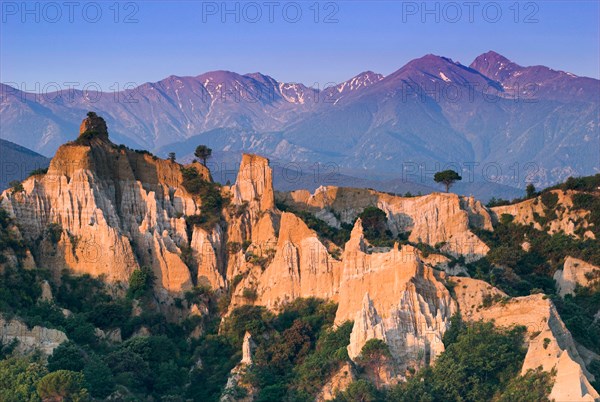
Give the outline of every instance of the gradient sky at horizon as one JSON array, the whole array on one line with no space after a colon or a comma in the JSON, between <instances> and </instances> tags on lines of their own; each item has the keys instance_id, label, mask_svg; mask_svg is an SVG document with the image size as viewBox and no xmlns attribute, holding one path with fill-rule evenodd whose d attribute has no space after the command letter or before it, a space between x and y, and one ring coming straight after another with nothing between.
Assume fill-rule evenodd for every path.
<instances>
[{"instance_id":1,"label":"gradient sky at horizon","mask_svg":"<svg viewBox=\"0 0 600 402\"><path fill-rule=\"evenodd\" d=\"M0 82L25 84L24 89L37 92L36 85L97 82L105 92L130 83L137 85L160 80L170 75L192 76L213 70L228 70L240 73L261 72L281 81L325 86L333 82L341 82L367 69L388 75L412 59L431 53L445 56L467 65L479 54L492 49L521 65L542 65L584 76L600 78L599 1L474 2L472 17L467 2L401 2L387 1L289 2L285 1L227 2L226 8L235 12L222 16L223 2L176 1L112 2L77 2L71 10L61 2L29 2L25 11L21 2L2 1L0 44ZM425 15L423 5L434 12ZM262 15L254 22L258 8ZM96 18L98 8L103 15Z\"/></svg>"}]
</instances>

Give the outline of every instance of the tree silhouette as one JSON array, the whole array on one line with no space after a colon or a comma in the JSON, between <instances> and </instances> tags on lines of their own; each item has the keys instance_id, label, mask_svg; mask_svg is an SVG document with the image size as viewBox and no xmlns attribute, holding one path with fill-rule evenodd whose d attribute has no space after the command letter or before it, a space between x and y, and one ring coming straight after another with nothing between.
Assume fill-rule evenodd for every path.
<instances>
[{"instance_id":1,"label":"tree silhouette","mask_svg":"<svg viewBox=\"0 0 600 402\"><path fill-rule=\"evenodd\" d=\"M176 160L176 156L175 152L169 152L168 156L168 160L174 163Z\"/></svg>"},{"instance_id":2,"label":"tree silhouette","mask_svg":"<svg viewBox=\"0 0 600 402\"><path fill-rule=\"evenodd\" d=\"M205 145L199 145L196 149L194 155L203 161L203 165L206 166L206 163L207 159L211 157L212 153L212 149L208 147Z\"/></svg>"},{"instance_id":3,"label":"tree silhouette","mask_svg":"<svg viewBox=\"0 0 600 402\"><path fill-rule=\"evenodd\" d=\"M530 183L530 184L527 185L526 190L526 198L534 198L537 194L536 195L536 190L534 185Z\"/></svg>"},{"instance_id":4,"label":"tree silhouette","mask_svg":"<svg viewBox=\"0 0 600 402\"><path fill-rule=\"evenodd\" d=\"M457 181L462 180L462 177L456 172L452 170L445 170L440 172L435 173L434 178L435 182L444 184L447 192L448 192L451 186Z\"/></svg>"}]
</instances>

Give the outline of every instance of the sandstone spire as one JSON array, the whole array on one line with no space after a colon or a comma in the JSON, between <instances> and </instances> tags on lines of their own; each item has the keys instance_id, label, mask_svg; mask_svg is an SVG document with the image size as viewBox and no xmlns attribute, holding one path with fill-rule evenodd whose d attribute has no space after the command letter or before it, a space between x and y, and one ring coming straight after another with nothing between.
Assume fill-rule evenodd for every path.
<instances>
[{"instance_id":1,"label":"sandstone spire","mask_svg":"<svg viewBox=\"0 0 600 402\"><path fill-rule=\"evenodd\" d=\"M350 343L347 348L349 357L354 360L359 356L365 343L371 339L379 339L386 341L385 329L383 325L381 317L378 314L367 291L364 295L362 303L362 309L358 312L357 312L352 332L350 336Z\"/></svg>"},{"instance_id":2,"label":"sandstone spire","mask_svg":"<svg viewBox=\"0 0 600 402\"><path fill-rule=\"evenodd\" d=\"M252 206L256 205L262 211L273 209L275 207L272 174L272 169L270 168L268 159L257 155L248 154L244 154L240 166L235 185L231 188L234 196L234 201L238 204L246 202Z\"/></svg>"},{"instance_id":3,"label":"sandstone spire","mask_svg":"<svg viewBox=\"0 0 600 402\"><path fill-rule=\"evenodd\" d=\"M247 331L246 331L243 342L243 345L242 350L243 354L241 362L243 364L249 365L253 363L253 361L252 356L254 347L256 346L252 338L251 334Z\"/></svg>"}]
</instances>

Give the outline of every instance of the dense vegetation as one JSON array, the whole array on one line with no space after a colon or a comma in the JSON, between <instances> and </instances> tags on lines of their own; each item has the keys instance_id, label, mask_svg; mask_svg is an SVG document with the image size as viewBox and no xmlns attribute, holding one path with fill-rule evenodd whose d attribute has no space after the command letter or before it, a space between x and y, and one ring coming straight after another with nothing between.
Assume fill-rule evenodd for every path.
<instances>
[{"instance_id":1,"label":"dense vegetation","mask_svg":"<svg viewBox=\"0 0 600 402\"><path fill-rule=\"evenodd\" d=\"M256 401L312 401L324 383L348 359L347 350L352 324L348 322L332 330L336 305L316 299L299 299L289 304L277 315L259 306L246 306L233 310L217 332L216 322L205 322L206 333L199 339L190 338L193 323L172 324L152 309L151 281L143 270L134 272L137 291L129 293L128 297L114 299L106 293L101 281L84 276L76 278L65 274L59 287L54 286L56 304L72 311L72 316L66 319L57 306L36 301L41 293L38 282L42 279L29 271L14 270L4 274L0 281L1 300L14 300L18 302L0 306L4 314L17 314L28 322L63 329L71 340L57 348L45 367L39 356L7 358L0 363L0 371L8 381L0 380L0 392L27 393L34 402L45 392L72 395L75 400L86 400L87 396L101 399L117 390L127 401L152 396L164 400L178 400L182 397L200 401L217 401L222 393L230 371L239 362L244 334L249 330L255 343L254 363L243 377L243 383L255 390ZM522 377L517 376L524 354L521 328L507 330L495 329L492 324L476 323L468 326L455 317L452 328L444 338L447 348L434 367L420 371L405 384L384 390L366 374L389 356L385 344L375 341L367 342L356 367L360 379L338 397L340 401L369 400L407 401L412 400L509 400L507 392L527 392L534 401L534 396L547 395L551 382L550 374L537 371ZM109 343L97 337L93 328L120 329L125 340L121 343ZM214 296L206 288L185 295L191 301L205 300L211 309L215 309ZM151 336L136 336L135 332L143 326L151 331ZM133 303L144 307L140 316L132 315ZM229 391L239 396L248 392L246 388L238 387ZM10 356L10 346L3 351Z\"/></svg>"},{"instance_id":2,"label":"dense vegetation","mask_svg":"<svg viewBox=\"0 0 600 402\"><path fill-rule=\"evenodd\" d=\"M547 401L553 382L553 374L537 370L531 370L523 376L518 375L525 355L523 344L524 328L500 329L489 323L478 322L467 324L461 322L459 316L453 320L455 325L453 331L449 331L444 338L446 349L438 358L434 366L422 369L406 381L388 389L379 389L364 378L354 383L335 399L339 402L362 401L387 401L402 402L425 401L521 401L530 402Z\"/></svg>"},{"instance_id":3,"label":"dense vegetation","mask_svg":"<svg viewBox=\"0 0 600 402\"><path fill-rule=\"evenodd\" d=\"M221 212L223 207L227 205L228 200L223 198L221 194L220 186L216 183L204 179L195 167L186 168L182 166L181 170L183 177L182 185L189 193L199 197L201 201L201 214L187 217L186 222L190 225L197 225L202 227L207 230L211 230L215 225L221 221Z\"/></svg>"},{"instance_id":4,"label":"dense vegetation","mask_svg":"<svg viewBox=\"0 0 600 402\"><path fill-rule=\"evenodd\" d=\"M8 269L0 276L0 312L7 318L17 316L30 326L38 325L63 330L71 341L60 346L49 359L47 368L51 373L66 370L82 374L84 387L92 397L103 398L116 390L136 400L135 395L146 396L185 395L184 386L193 372L195 361L194 354L200 342L188 339L195 326L193 320L187 320L178 325L168 322L165 316L156 312L147 272L143 270L135 271L131 278L136 285L126 298L113 298L107 291L103 282L88 276L74 277L64 273L59 284L53 284L55 303L38 301L41 294L41 281L50 277L43 271L29 271L21 269ZM126 340L122 343L112 344L97 335L96 327L106 332L118 330ZM17 359L4 364L19 366L37 364L34 360L24 362ZM140 337L134 334L142 328L147 328L152 335ZM133 304L143 307L143 312L138 315L132 314ZM62 308L68 309L70 314L64 315Z\"/></svg>"}]
</instances>

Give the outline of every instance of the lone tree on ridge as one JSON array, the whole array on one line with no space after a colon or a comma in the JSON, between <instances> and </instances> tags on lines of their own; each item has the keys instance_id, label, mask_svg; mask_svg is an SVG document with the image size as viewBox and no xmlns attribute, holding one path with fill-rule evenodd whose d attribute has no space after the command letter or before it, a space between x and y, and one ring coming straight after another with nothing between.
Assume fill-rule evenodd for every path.
<instances>
[{"instance_id":1,"label":"lone tree on ridge","mask_svg":"<svg viewBox=\"0 0 600 402\"><path fill-rule=\"evenodd\" d=\"M211 157L212 153L212 149L208 147L205 145L199 145L196 149L194 154L197 158L201 159L204 166L206 166L206 161Z\"/></svg>"},{"instance_id":2,"label":"lone tree on ridge","mask_svg":"<svg viewBox=\"0 0 600 402\"><path fill-rule=\"evenodd\" d=\"M444 184L447 192L449 192L450 187L457 181L462 180L462 177L456 172L452 170L445 170L440 172L435 173L434 178L435 182Z\"/></svg>"}]
</instances>

